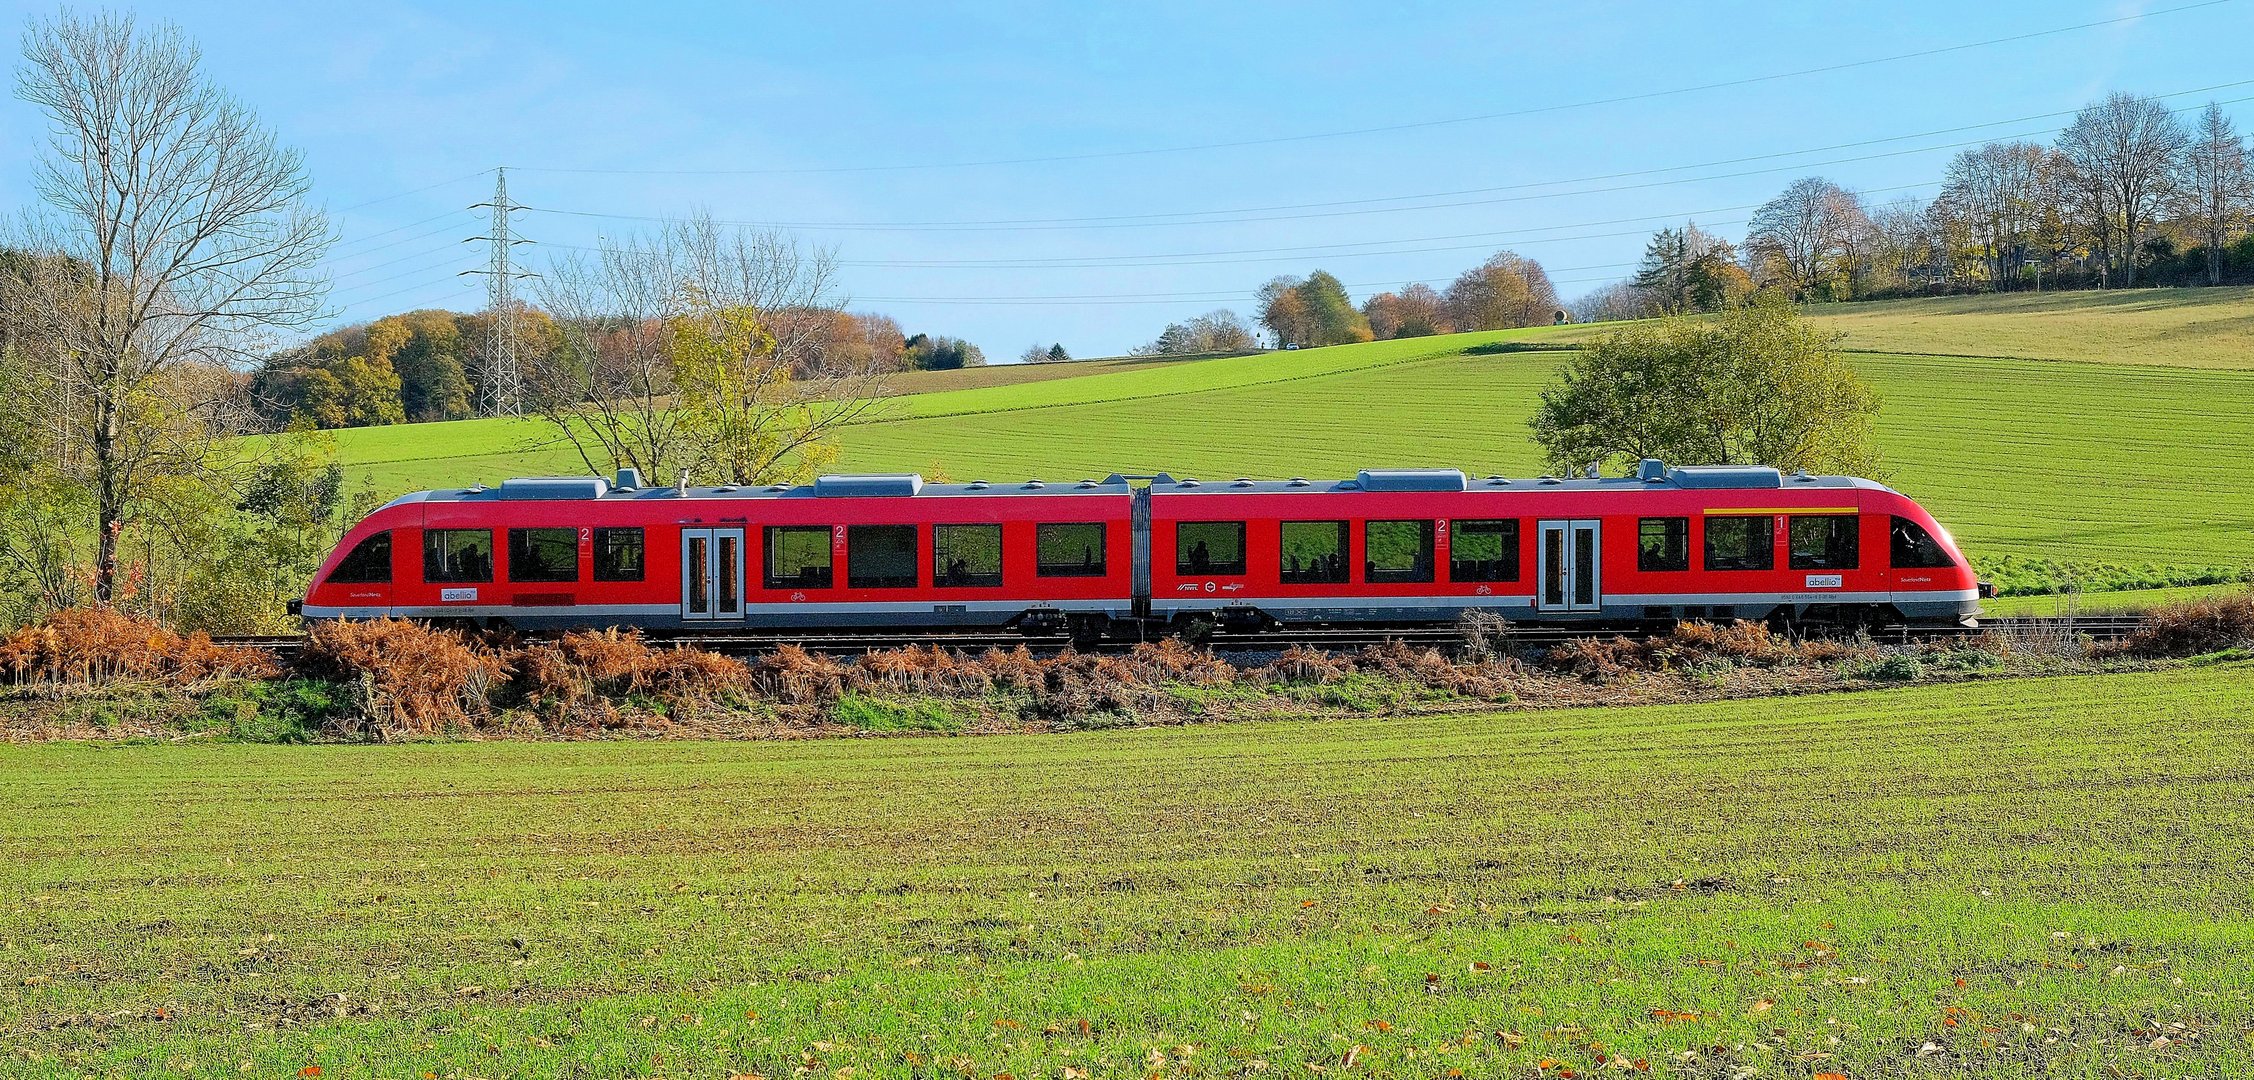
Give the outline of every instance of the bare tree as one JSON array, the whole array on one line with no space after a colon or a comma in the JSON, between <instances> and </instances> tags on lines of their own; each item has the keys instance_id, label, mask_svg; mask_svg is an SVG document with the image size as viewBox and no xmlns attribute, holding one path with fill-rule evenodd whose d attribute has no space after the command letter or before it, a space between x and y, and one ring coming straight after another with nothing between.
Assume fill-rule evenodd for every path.
<instances>
[{"instance_id":1,"label":"bare tree","mask_svg":"<svg viewBox=\"0 0 2254 1080\"><path fill-rule=\"evenodd\" d=\"M746 485L803 477L834 458L833 435L870 413L884 393L882 362L842 363L829 346L839 319L834 256L825 250L807 251L785 235L725 228L702 214L665 226L652 235L605 241L594 259L561 259L544 279L541 297L559 324L563 344L535 375L542 414L593 471L635 467L656 483L680 477Z\"/></svg>"},{"instance_id":2,"label":"bare tree","mask_svg":"<svg viewBox=\"0 0 2254 1080\"><path fill-rule=\"evenodd\" d=\"M1806 177L1793 182L1780 195L1757 209L1749 225L1746 247L1759 279L1788 286L1797 298L1804 298L1843 269L1841 262L1867 223L1857 199L1838 185L1819 177Z\"/></svg>"},{"instance_id":3,"label":"bare tree","mask_svg":"<svg viewBox=\"0 0 2254 1080\"><path fill-rule=\"evenodd\" d=\"M2051 182L2049 174L2050 154L2042 146L2024 142L1999 142L1960 152L1948 165L1940 198L1946 211L1962 217L1981 249L1991 290L2001 291L2019 276L2040 227Z\"/></svg>"},{"instance_id":4,"label":"bare tree","mask_svg":"<svg viewBox=\"0 0 2254 1080\"><path fill-rule=\"evenodd\" d=\"M2180 204L2181 212L2206 249L2209 285L2221 284L2224 249L2237 229L2245 224L2254 208L2254 168L2250 168L2248 147L2219 107L2211 102L2196 121L2186 157Z\"/></svg>"},{"instance_id":5,"label":"bare tree","mask_svg":"<svg viewBox=\"0 0 2254 1080\"><path fill-rule=\"evenodd\" d=\"M45 210L26 217L20 244L31 256L28 273L8 280L7 304L62 363L60 374L90 415L85 434L97 536L92 596L109 603L116 587L119 535L136 518L148 480L164 471L197 468L196 447L182 436L210 429L218 400L199 400L188 365L226 366L271 346L280 333L305 327L321 316L326 284L315 267L334 238L324 215L306 203L310 184L299 153L282 146L246 107L202 76L199 50L171 25L141 30L129 16L80 17L66 13L28 25L16 93L47 114L51 139L33 174Z\"/></svg>"},{"instance_id":6,"label":"bare tree","mask_svg":"<svg viewBox=\"0 0 2254 1080\"><path fill-rule=\"evenodd\" d=\"M2178 166L2190 138L2172 113L2158 100L2117 92L2081 110L2059 139L2059 150L2068 166L2070 190L2108 265L2118 261L2125 287L2135 283L2135 259L2144 232L2171 197Z\"/></svg>"}]
</instances>

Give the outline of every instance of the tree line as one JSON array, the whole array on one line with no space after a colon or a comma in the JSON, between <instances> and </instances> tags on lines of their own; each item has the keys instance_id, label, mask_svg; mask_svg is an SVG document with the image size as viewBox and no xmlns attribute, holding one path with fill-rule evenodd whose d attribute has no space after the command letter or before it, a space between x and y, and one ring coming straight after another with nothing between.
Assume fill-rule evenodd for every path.
<instances>
[{"instance_id":1,"label":"tree line","mask_svg":"<svg viewBox=\"0 0 2254 1080\"><path fill-rule=\"evenodd\" d=\"M1754 211L1741 246L1692 225L1659 230L1650 240L1634 277L1595 291L1574 305L1581 320L1636 318L1671 312L1719 310L1739 304L1756 289L1774 288L1805 302L2008 291L2254 283L2254 152L2219 106L2210 104L2187 119L2155 98L2115 93L2080 110L2054 142L1996 141L1958 152L1944 168L1940 191L1930 199L1905 197L1877 204L1820 175L1798 179Z\"/></svg>"},{"instance_id":2,"label":"tree line","mask_svg":"<svg viewBox=\"0 0 2254 1080\"><path fill-rule=\"evenodd\" d=\"M1457 276L1443 291L1421 282L1373 295L1357 307L1336 275L1318 269L1305 276L1277 276L1261 286L1256 297L1258 324L1267 330L1275 347L1310 347L1550 324L1566 317L1555 286L1538 261L1503 250ZM1260 347L1257 331L1234 311L1223 309L1167 326L1154 341L1135 350L1138 354L1159 355L1247 352Z\"/></svg>"}]
</instances>

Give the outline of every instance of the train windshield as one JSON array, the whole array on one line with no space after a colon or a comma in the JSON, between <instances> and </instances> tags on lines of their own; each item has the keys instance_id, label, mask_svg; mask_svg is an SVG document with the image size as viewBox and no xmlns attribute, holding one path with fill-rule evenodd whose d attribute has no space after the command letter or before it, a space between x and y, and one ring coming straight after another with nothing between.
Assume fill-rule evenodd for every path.
<instances>
[{"instance_id":1,"label":"train windshield","mask_svg":"<svg viewBox=\"0 0 2254 1080\"><path fill-rule=\"evenodd\" d=\"M1893 567L1900 569L1945 568L1953 567L1957 564L1946 548L1918 523L1909 519L1897 516L1892 518L1890 533L1891 560Z\"/></svg>"}]
</instances>

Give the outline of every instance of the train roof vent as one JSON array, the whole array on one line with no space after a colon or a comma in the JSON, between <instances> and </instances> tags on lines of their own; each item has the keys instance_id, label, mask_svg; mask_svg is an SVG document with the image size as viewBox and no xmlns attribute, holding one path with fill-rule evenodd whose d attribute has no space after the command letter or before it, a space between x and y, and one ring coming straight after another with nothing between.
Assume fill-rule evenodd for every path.
<instances>
[{"instance_id":1,"label":"train roof vent","mask_svg":"<svg viewBox=\"0 0 2254 1080\"><path fill-rule=\"evenodd\" d=\"M817 477L814 486L815 497L913 496L919 493L923 485L923 478L918 474L834 474Z\"/></svg>"},{"instance_id":2,"label":"train roof vent","mask_svg":"<svg viewBox=\"0 0 2254 1080\"><path fill-rule=\"evenodd\" d=\"M1044 489L1047 484L1037 478L1030 479L1022 485L1023 489L1035 490Z\"/></svg>"},{"instance_id":3,"label":"train roof vent","mask_svg":"<svg viewBox=\"0 0 2254 1080\"><path fill-rule=\"evenodd\" d=\"M1669 475L1678 487L1686 489L1782 488L1782 476L1776 468L1748 466L1684 466L1671 469Z\"/></svg>"},{"instance_id":4,"label":"train roof vent","mask_svg":"<svg viewBox=\"0 0 2254 1080\"><path fill-rule=\"evenodd\" d=\"M969 490L986 490L991 486L988 481L981 479L975 479L967 486Z\"/></svg>"},{"instance_id":5,"label":"train roof vent","mask_svg":"<svg viewBox=\"0 0 2254 1080\"><path fill-rule=\"evenodd\" d=\"M1239 477L1232 482L1232 486L1241 488L1254 486L1255 482L1251 479L1246 477Z\"/></svg>"},{"instance_id":6,"label":"train roof vent","mask_svg":"<svg viewBox=\"0 0 2254 1080\"><path fill-rule=\"evenodd\" d=\"M1813 483L1817 478L1811 474L1807 469L1803 468L1794 473L1793 480L1798 483Z\"/></svg>"},{"instance_id":7,"label":"train roof vent","mask_svg":"<svg viewBox=\"0 0 2254 1080\"><path fill-rule=\"evenodd\" d=\"M1298 487L1306 487L1312 484L1307 478L1301 477L1293 477L1288 482L1289 486Z\"/></svg>"},{"instance_id":8,"label":"train roof vent","mask_svg":"<svg viewBox=\"0 0 2254 1080\"><path fill-rule=\"evenodd\" d=\"M1082 489L1091 489L1100 486L1098 482L1091 478L1085 478L1076 486Z\"/></svg>"},{"instance_id":9,"label":"train roof vent","mask_svg":"<svg viewBox=\"0 0 2254 1080\"><path fill-rule=\"evenodd\" d=\"M792 490L792 485L779 483L768 486L765 490L771 493L777 493L786 492Z\"/></svg>"},{"instance_id":10,"label":"train roof vent","mask_svg":"<svg viewBox=\"0 0 2254 1080\"><path fill-rule=\"evenodd\" d=\"M1538 482L1544 485L1555 485L1563 483L1561 479L1555 476L1547 475L1540 477Z\"/></svg>"},{"instance_id":11,"label":"train roof vent","mask_svg":"<svg viewBox=\"0 0 2254 1080\"><path fill-rule=\"evenodd\" d=\"M1178 487L1199 487L1202 482L1194 478L1184 478L1176 482Z\"/></svg>"},{"instance_id":12,"label":"train roof vent","mask_svg":"<svg viewBox=\"0 0 2254 1080\"><path fill-rule=\"evenodd\" d=\"M550 501L596 499L603 497L609 490L609 481L598 477L534 477L508 479L503 481L498 490L499 499L510 501Z\"/></svg>"},{"instance_id":13,"label":"train roof vent","mask_svg":"<svg viewBox=\"0 0 2254 1080\"><path fill-rule=\"evenodd\" d=\"M1667 478L1669 470L1662 460L1651 458L1643 458L1639 462L1636 474L1637 478L1646 482L1658 482L1663 481Z\"/></svg>"},{"instance_id":14,"label":"train roof vent","mask_svg":"<svg viewBox=\"0 0 2254 1080\"><path fill-rule=\"evenodd\" d=\"M1358 472L1357 479L1363 490L1377 492L1460 492L1466 490L1467 482L1463 472L1455 469L1365 469Z\"/></svg>"},{"instance_id":15,"label":"train roof vent","mask_svg":"<svg viewBox=\"0 0 2254 1080\"><path fill-rule=\"evenodd\" d=\"M1512 482L1507 478L1500 475L1491 475L1485 478L1485 482L1489 485L1493 485L1497 486L1510 484Z\"/></svg>"}]
</instances>

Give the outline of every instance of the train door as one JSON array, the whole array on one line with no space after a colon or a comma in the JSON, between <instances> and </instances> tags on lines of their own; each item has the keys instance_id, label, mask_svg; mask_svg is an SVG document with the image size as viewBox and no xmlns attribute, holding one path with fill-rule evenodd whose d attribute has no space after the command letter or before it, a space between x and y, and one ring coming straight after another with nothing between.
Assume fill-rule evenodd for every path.
<instances>
[{"instance_id":1,"label":"train door","mask_svg":"<svg viewBox=\"0 0 2254 1080\"><path fill-rule=\"evenodd\" d=\"M1595 612L1601 609L1600 552L1600 524L1596 519L1582 520L1545 520L1539 522L1537 610L1545 612Z\"/></svg>"},{"instance_id":2,"label":"train door","mask_svg":"<svg viewBox=\"0 0 2254 1080\"><path fill-rule=\"evenodd\" d=\"M682 573L681 614L682 620L699 622L740 621L744 615L745 585L744 528L687 528L682 531Z\"/></svg>"}]
</instances>

